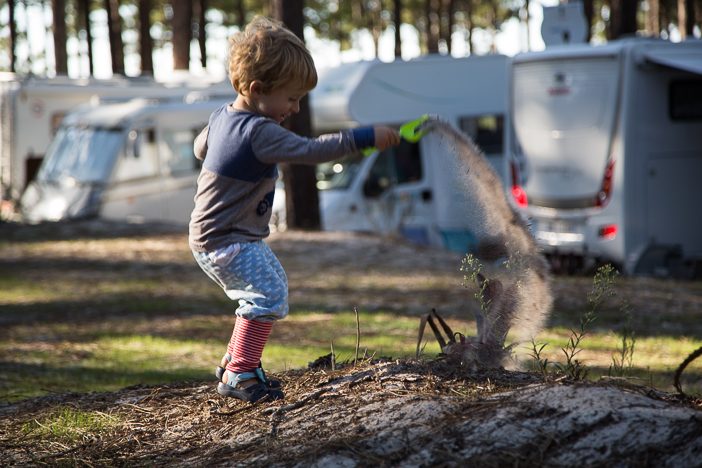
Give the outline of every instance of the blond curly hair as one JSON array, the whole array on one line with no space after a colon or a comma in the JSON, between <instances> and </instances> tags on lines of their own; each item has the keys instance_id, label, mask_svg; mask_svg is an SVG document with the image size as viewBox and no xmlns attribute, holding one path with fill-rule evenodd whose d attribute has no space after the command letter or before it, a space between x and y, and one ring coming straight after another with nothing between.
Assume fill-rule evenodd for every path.
<instances>
[{"instance_id":1,"label":"blond curly hair","mask_svg":"<svg viewBox=\"0 0 702 468\"><path fill-rule=\"evenodd\" d=\"M302 41L281 23L263 16L256 16L243 31L234 34L229 40L230 47L228 64L230 81L237 93L246 96L251 83L256 80L262 83L262 92L265 94L289 83L293 83L308 91L317 85L317 74L312 57Z\"/></svg>"}]
</instances>

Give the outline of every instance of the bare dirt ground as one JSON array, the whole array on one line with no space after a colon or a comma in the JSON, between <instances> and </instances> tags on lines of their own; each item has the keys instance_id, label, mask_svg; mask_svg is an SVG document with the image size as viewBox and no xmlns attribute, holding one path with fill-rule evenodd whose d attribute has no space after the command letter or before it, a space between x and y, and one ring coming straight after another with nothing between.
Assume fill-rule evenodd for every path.
<instances>
[{"instance_id":1,"label":"bare dirt ground","mask_svg":"<svg viewBox=\"0 0 702 468\"><path fill-rule=\"evenodd\" d=\"M390 359L361 362L338 369L318 368L280 373L286 392L285 401L251 405L217 396L212 382L186 382L165 386L137 386L110 393L66 394L35 398L0 407L0 449L3 465L160 466L521 466L702 466L702 402L616 379L586 383L516 371L490 370L469 372L443 359L426 362ZM364 235L289 232L272 236L269 242L290 274L291 304L324 303L343 311L352 308L396 310L419 315L436 306L449 315L471 313L466 291L457 286L458 255ZM30 236L47 237L40 229L53 229L54 238L95 237L126 237L125 244L116 243L108 254L117 262L160 261L167 265L174 256L187 256L187 252L172 253L173 242L183 243L183 234L164 227L107 226L99 224L29 229L3 225L3 240ZM689 317L702 316L702 303L698 290L676 283L664 283L642 278L626 282L634 308L644 308L653 315L665 310L669 329L690 326ZM114 417L119 423L70 441L35 437L23 430L29 422L38 421L58 407ZM584 300L586 280L570 279L553 282L556 307L578 308ZM5 263L24 258L21 245L6 254ZM135 235L152 246L133 248L128 237ZM675 313L689 319L676 325ZM404 281L391 273L406 272ZM59 261L54 251L50 261ZM63 252L69 262L71 252Z\"/></svg>"}]
</instances>

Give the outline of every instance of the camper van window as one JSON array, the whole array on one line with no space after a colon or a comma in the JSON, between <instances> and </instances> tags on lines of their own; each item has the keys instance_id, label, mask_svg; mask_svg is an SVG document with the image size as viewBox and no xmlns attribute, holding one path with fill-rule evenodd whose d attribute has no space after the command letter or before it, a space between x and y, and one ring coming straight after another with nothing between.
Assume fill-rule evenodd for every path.
<instances>
[{"instance_id":1,"label":"camper van window","mask_svg":"<svg viewBox=\"0 0 702 468\"><path fill-rule=\"evenodd\" d=\"M197 160L193 155L193 149L194 136L192 130L165 130L163 133L163 140L165 144L165 149L163 153L163 162L169 173L174 174L190 173L198 169Z\"/></svg>"},{"instance_id":2,"label":"camper van window","mask_svg":"<svg viewBox=\"0 0 702 468\"><path fill-rule=\"evenodd\" d=\"M461 117L459 122L461 130L472 139L481 150L487 154L503 154L504 116L496 114L486 114L486 115L466 117Z\"/></svg>"},{"instance_id":3,"label":"camper van window","mask_svg":"<svg viewBox=\"0 0 702 468\"><path fill-rule=\"evenodd\" d=\"M379 196L384 191L395 185L416 182L422 179L422 170L421 161L418 144L402 141L398 146L390 148L380 153L370 170L369 176L364 185L364 193L369 197Z\"/></svg>"},{"instance_id":4,"label":"camper van window","mask_svg":"<svg viewBox=\"0 0 702 468\"><path fill-rule=\"evenodd\" d=\"M59 183L88 182L100 182L107 179L114 165L115 156L121 144L122 138L121 132L113 130L78 127L61 127L47 151L45 160L38 175L39 180Z\"/></svg>"},{"instance_id":5,"label":"camper van window","mask_svg":"<svg viewBox=\"0 0 702 468\"><path fill-rule=\"evenodd\" d=\"M670 116L672 120L698 120L702 119L702 80L687 80L683 81L675 81L671 83L669 95L670 95L669 105L670 109Z\"/></svg>"},{"instance_id":6,"label":"camper van window","mask_svg":"<svg viewBox=\"0 0 702 468\"><path fill-rule=\"evenodd\" d=\"M318 165L316 169L317 187L320 190L341 190L349 188L352 182L354 181L364 159L363 155L360 152L341 159L337 161L325 163Z\"/></svg>"}]
</instances>

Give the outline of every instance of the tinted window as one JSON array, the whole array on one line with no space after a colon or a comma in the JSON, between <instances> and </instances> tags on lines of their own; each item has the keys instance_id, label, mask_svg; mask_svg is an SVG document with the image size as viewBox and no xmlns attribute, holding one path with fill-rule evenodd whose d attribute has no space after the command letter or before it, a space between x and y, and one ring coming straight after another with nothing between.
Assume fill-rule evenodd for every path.
<instances>
[{"instance_id":1,"label":"tinted window","mask_svg":"<svg viewBox=\"0 0 702 468\"><path fill-rule=\"evenodd\" d=\"M503 153L504 138L503 140L504 117L501 115L481 115L483 116L465 117L460 118L460 126L462 131L471 138L482 151L486 154L499 154Z\"/></svg>"},{"instance_id":2,"label":"tinted window","mask_svg":"<svg viewBox=\"0 0 702 468\"><path fill-rule=\"evenodd\" d=\"M419 145L415 143L410 143L403 140L398 146L387 149L379 154L371 169L365 184L365 194L368 196L376 196L395 185L417 182L421 180L423 174L419 149Z\"/></svg>"},{"instance_id":3,"label":"tinted window","mask_svg":"<svg viewBox=\"0 0 702 468\"><path fill-rule=\"evenodd\" d=\"M685 81L676 81L671 83L670 88L670 99L669 106L671 119L676 120L697 120L702 119L702 80L687 80Z\"/></svg>"}]
</instances>

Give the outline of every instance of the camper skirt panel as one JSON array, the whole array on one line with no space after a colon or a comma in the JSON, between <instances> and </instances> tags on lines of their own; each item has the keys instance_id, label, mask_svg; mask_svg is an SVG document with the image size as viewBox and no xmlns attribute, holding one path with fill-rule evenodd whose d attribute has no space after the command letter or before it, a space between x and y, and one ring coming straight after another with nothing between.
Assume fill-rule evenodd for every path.
<instances>
[{"instance_id":1,"label":"camper skirt panel","mask_svg":"<svg viewBox=\"0 0 702 468\"><path fill-rule=\"evenodd\" d=\"M209 277L222 288L230 299L239 303L235 315L251 320L274 321L286 317L288 313L288 284L287 277L279 261L268 245L261 241L236 243L211 252L193 252L196 262Z\"/></svg>"}]
</instances>

